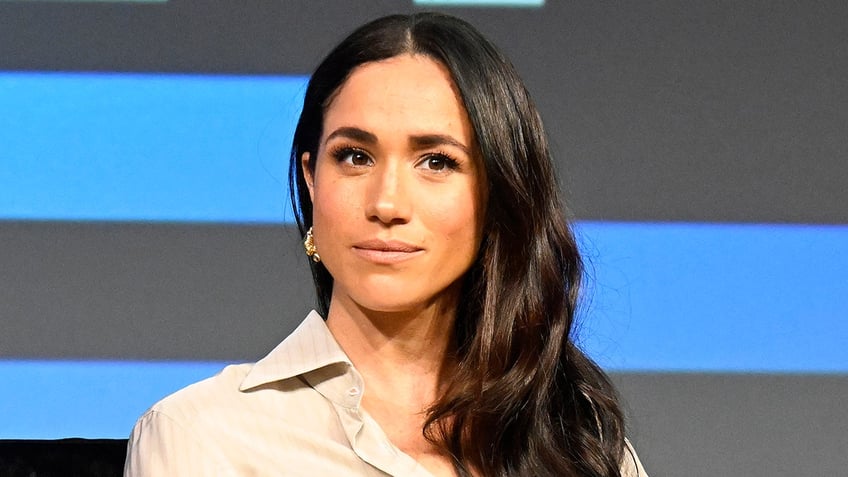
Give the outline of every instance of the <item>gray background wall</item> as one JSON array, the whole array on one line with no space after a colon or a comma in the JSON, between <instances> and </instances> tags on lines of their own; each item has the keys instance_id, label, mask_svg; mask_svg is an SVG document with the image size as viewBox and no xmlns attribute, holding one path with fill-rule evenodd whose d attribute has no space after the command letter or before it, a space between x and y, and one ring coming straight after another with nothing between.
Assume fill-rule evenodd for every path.
<instances>
[{"instance_id":1,"label":"gray background wall","mask_svg":"<svg viewBox=\"0 0 848 477\"><path fill-rule=\"evenodd\" d=\"M506 51L524 76L544 116L570 206L578 219L641 221L770 222L848 224L848 4L841 2L712 1L578 2L548 1L542 9L483 8L447 10L471 21ZM0 358L253 360L262 355L287 334L311 306L312 292L295 230L282 226L36 222L0 222ZM414 10L409 2L256 1L246 6L238 2L175 0L160 5L0 1L0 70L307 74L324 53L351 28L382 13ZM734 476L843 475L848 467L848 376L646 373L615 374L628 408L632 437L651 475Z\"/></svg>"}]
</instances>

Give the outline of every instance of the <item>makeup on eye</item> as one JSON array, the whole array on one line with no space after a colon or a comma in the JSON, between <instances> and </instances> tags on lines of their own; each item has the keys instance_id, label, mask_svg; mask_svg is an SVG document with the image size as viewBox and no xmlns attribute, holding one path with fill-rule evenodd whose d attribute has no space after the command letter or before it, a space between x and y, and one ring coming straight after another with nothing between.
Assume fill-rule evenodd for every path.
<instances>
[{"instance_id":1,"label":"makeup on eye","mask_svg":"<svg viewBox=\"0 0 848 477\"><path fill-rule=\"evenodd\" d=\"M356 167L368 166L372 161L368 153L361 149L349 146L340 146L342 147L335 148L331 150L330 154L337 162L341 163L343 162Z\"/></svg>"},{"instance_id":2,"label":"makeup on eye","mask_svg":"<svg viewBox=\"0 0 848 477\"><path fill-rule=\"evenodd\" d=\"M408 148L411 156L418 154L421 159L427 159L428 164L438 166L430 170L458 170L463 163L465 158L472 158L471 148L450 134L435 132L408 135ZM380 149L380 138L374 132L355 126L341 126L330 132L322 142L325 147L330 145L331 156L335 158L340 162L345 159L351 159L351 165L363 166L368 165L362 156L367 156L373 159L375 155L368 152ZM343 143L338 146L331 146L337 141ZM456 150L456 155L445 150ZM417 167L420 162L415 162Z\"/></svg>"},{"instance_id":3,"label":"makeup on eye","mask_svg":"<svg viewBox=\"0 0 848 477\"><path fill-rule=\"evenodd\" d=\"M439 151L423 153L416 161L414 167L421 168L438 173L444 173L461 170L461 162L448 153ZM338 163L344 163L350 166L357 167L367 167L373 165L374 160L368 152L361 148L355 146L343 145L331 149L330 156L335 159Z\"/></svg>"},{"instance_id":4,"label":"makeup on eye","mask_svg":"<svg viewBox=\"0 0 848 477\"><path fill-rule=\"evenodd\" d=\"M460 168L460 162L446 153L437 152L425 155L423 159L416 164L416 168L423 165L428 166L427 169L436 172L445 172L459 170Z\"/></svg>"}]
</instances>

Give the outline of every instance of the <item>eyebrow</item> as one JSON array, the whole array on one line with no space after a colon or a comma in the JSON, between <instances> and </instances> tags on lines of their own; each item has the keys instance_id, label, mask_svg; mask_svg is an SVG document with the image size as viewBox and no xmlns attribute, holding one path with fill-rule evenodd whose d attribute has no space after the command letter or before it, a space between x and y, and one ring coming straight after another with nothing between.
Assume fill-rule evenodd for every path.
<instances>
[{"instance_id":1,"label":"eyebrow","mask_svg":"<svg viewBox=\"0 0 848 477\"><path fill-rule=\"evenodd\" d=\"M424 149L446 145L455 147L461 149L465 154L472 155L468 147L451 136L444 134L425 134L410 136L409 141L414 149ZM377 136L369 132L356 127L339 127L326 137L324 144L335 138L340 137L349 139L371 145L376 144L378 140Z\"/></svg>"},{"instance_id":2,"label":"eyebrow","mask_svg":"<svg viewBox=\"0 0 848 477\"><path fill-rule=\"evenodd\" d=\"M324 142L325 145L331 140L337 137L340 137L350 139L368 144L374 144L378 143L376 135L361 129L354 127L340 127L327 136Z\"/></svg>"},{"instance_id":3,"label":"eyebrow","mask_svg":"<svg viewBox=\"0 0 848 477\"><path fill-rule=\"evenodd\" d=\"M471 152L468 147L449 135L437 134L429 134L425 135L410 136L410 143L417 149L424 149L433 147L446 145L455 147L461 149L466 154L471 155Z\"/></svg>"}]
</instances>

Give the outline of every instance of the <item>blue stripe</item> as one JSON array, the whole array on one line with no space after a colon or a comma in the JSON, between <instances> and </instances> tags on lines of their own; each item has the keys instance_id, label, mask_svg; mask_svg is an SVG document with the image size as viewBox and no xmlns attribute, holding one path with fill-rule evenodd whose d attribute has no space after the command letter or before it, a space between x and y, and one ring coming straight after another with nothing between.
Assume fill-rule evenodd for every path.
<instances>
[{"instance_id":1,"label":"blue stripe","mask_svg":"<svg viewBox=\"0 0 848 477\"><path fill-rule=\"evenodd\" d=\"M294 124L301 104L306 77L257 77L168 75L7 73L0 75L0 183L5 187L0 197L0 219L229 222L260 223L292 221L287 201L286 170Z\"/></svg>"},{"instance_id":2,"label":"blue stripe","mask_svg":"<svg viewBox=\"0 0 848 477\"><path fill-rule=\"evenodd\" d=\"M189 383L214 375L223 367L223 363L197 363L175 362L166 363L122 362L61 362L39 361L0 361L0 383L4 384L0 397L0 439L51 439L68 437L107 438L126 438L137 418L155 402Z\"/></svg>"},{"instance_id":3,"label":"blue stripe","mask_svg":"<svg viewBox=\"0 0 848 477\"><path fill-rule=\"evenodd\" d=\"M848 226L732 225L700 224L584 223L579 228L585 251L593 265L595 279L588 308L588 324L584 334L586 346L606 368L628 371L703 371L848 373Z\"/></svg>"}]
</instances>

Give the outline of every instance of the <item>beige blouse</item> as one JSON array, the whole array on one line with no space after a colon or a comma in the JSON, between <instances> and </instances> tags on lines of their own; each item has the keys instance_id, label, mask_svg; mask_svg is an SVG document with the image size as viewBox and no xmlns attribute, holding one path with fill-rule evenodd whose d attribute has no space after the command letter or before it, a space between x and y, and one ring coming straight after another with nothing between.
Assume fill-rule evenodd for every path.
<instances>
[{"instance_id":1,"label":"beige blouse","mask_svg":"<svg viewBox=\"0 0 848 477\"><path fill-rule=\"evenodd\" d=\"M289 337L258 363L228 366L218 375L187 387L157 403L138 420L130 436L124 477L159 476L228 476L275 475L316 477L349 475L423 477L432 475L413 459L392 444L379 426L360 406L363 387L362 378L335 340L321 317L314 310ZM646 475L631 448L622 467L624 476Z\"/></svg>"}]
</instances>

